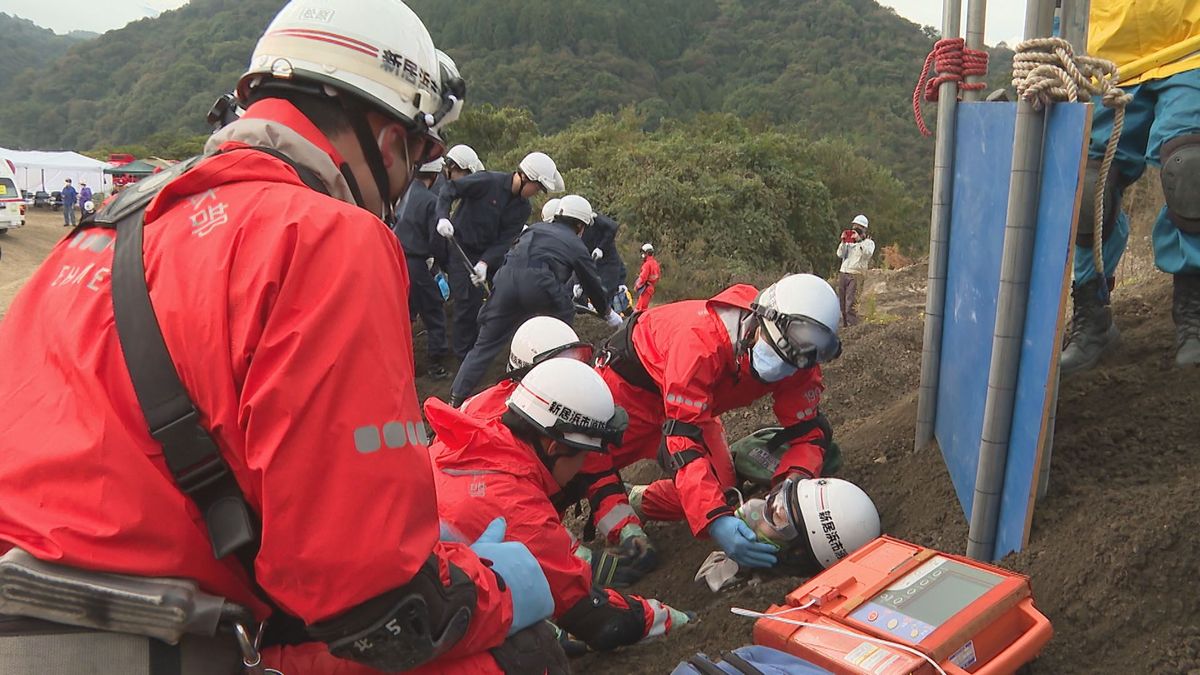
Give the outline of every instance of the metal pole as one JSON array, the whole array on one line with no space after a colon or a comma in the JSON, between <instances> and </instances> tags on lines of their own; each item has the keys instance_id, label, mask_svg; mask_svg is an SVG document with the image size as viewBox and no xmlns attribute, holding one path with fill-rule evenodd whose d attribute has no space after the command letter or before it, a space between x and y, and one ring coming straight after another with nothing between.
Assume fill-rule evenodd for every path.
<instances>
[{"instance_id":1,"label":"metal pole","mask_svg":"<svg viewBox=\"0 0 1200 675\"><path fill-rule=\"evenodd\" d=\"M969 0L967 15L965 42L965 48L979 50L984 49L984 36L987 0ZM980 101L983 97L984 91L964 90L963 95L963 101ZM972 75L966 78L966 83L974 83L984 81L981 76Z\"/></svg>"},{"instance_id":2,"label":"metal pole","mask_svg":"<svg viewBox=\"0 0 1200 675\"><path fill-rule=\"evenodd\" d=\"M1087 50L1087 32L1088 34L1090 4L1089 0L1063 0L1060 18L1060 36L1071 44L1076 54L1084 54Z\"/></svg>"},{"instance_id":3,"label":"metal pole","mask_svg":"<svg viewBox=\"0 0 1200 675\"><path fill-rule=\"evenodd\" d=\"M1060 35L1072 44L1076 54L1086 54L1087 44L1088 21L1090 6L1089 0L1063 0L1060 16ZM1047 496L1049 489L1049 481L1057 417L1057 408L1059 392L1059 383L1057 369L1049 404L1050 413L1045 436L1043 440L1036 497L1039 501Z\"/></svg>"},{"instance_id":4,"label":"metal pole","mask_svg":"<svg viewBox=\"0 0 1200 675\"><path fill-rule=\"evenodd\" d=\"M915 443L915 449L920 450L927 446L933 438L936 409L946 284L953 181L953 166L957 97L957 87L952 81L940 84L937 115L929 258L927 277L927 296L922 354L922 360ZM961 18L961 0L944 0L942 38L959 37Z\"/></svg>"},{"instance_id":5,"label":"metal pole","mask_svg":"<svg viewBox=\"0 0 1200 675\"><path fill-rule=\"evenodd\" d=\"M1026 313L1037 217L1046 111L1037 111L1029 102L1019 101L1017 110L999 292L978 467L969 527L967 555L978 560L993 560L1007 458ZM1054 5L1052 0L1027 0L1025 39L1050 36Z\"/></svg>"}]
</instances>

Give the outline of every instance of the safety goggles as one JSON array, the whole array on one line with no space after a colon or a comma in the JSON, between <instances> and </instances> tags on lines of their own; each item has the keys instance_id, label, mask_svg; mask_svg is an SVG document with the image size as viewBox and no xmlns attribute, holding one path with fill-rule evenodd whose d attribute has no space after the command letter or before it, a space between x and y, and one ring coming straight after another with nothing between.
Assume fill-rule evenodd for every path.
<instances>
[{"instance_id":1,"label":"safety goggles","mask_svg":"<svg viewBox=\"0 0 1200 675\"><path fill-rule=\"evenodd\" d=\"M533 366L552 358L570 358L581 362L591 364L594 353L594 346L589 343L580 341L580 342L569 343L534 356Z\"/></svg>"},{"instance_id":2,"label":"safety goggles","mask_svg":"<svg viewBox=\"0 0 1200 675\"><path fill-rule=\"evenodd\" d=\"M773 340L768 336L764 336L781 357L789 363L798 367L810 367L817 363L826 363L838 357L841 352L841 342L834 332L822 324L806 316L782 314L772 308L766 308L753 302L751 309L760 317L773 323L778 330L779 337Z\"/></svg>"},{"instance_id":3,"label":"safety goggles","mask_svg":"<svg viewBox=\"0 0 1200 675\"><path fill-rule=\"evenodd\" d=\"M600 449L592 448L579 448L583 450L598 452L606 452L608 447L621 444L625 432L628 428L629 418L625 409L616 405L611 419L603 422L580 415L573 415L567 419L560 417L554 423L551 428L561 436L569 433L578 434L600 439L601 445Z\"/></svg>"}]
</instances>

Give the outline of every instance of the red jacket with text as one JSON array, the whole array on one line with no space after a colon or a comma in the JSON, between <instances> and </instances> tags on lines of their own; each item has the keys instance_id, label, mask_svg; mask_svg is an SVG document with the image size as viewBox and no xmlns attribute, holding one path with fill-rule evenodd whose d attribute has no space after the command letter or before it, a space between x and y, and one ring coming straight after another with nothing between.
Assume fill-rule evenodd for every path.
<instances>
[{"instance_id":1,"label":"red jacket with text","mask_svg":"<svg viewBox=\"0 0 1200 675\"><path fill-rule=\"evenodd\" d=\"M306 623L322 621L407 582L430 555L462 568L476 584L478 604L470 630L449 656L481 652L503 642L511 621L511 599L492 573L464 544L440 543L433 480L414 383L405 265L395 238L378 218L352 204L310 190L287 163L233 141L164 188L146 211L144 256L150 293L167 346L184 384L262 526L262 546L255 562L257 589L236 561L214 559L202 515L174 483L139 408L115 331L109 274L113 256L112 230L82 229L59 243L17 296L0 327L4 374L0 381L0 551L16 545L44 560L89 569L137 575L195 578L203 590L251 607L260 619L270 612L258 592ZM245 113L251 125L269 123L295 146L319 150L330 176L343 161L325 136L288 103L264 100ZM286 651L268 656L267 665L311 673L356 673L370 670L327 656L322 644L296 650L301 660L289 662Z\"/></svg>"}]
</instances>

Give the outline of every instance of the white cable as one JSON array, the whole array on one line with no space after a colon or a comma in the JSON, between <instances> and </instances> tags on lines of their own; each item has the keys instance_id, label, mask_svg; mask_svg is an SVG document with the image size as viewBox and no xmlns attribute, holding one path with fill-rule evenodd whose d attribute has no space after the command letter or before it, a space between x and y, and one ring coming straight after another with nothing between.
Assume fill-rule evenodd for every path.
<instances>
[{"instance_id":1,"label":"white cable","mask_svg":"<svg viewBox=\"0 0 1200 675\"><path fill-rule=\"evenodd\" d=\"M946 671L935 661L924 653L902 644L879 638L875 638L847 630L813 623L781 618L782 614L807 608L817 603L815 599L803 605L771 614L758 612L738 607L731 607L730 611L736 615L754 618L770 619L793 625L831 632L866 641L884 645L910 653L923 659L930 664L941 675L947 675Z\"/></svg>"}]
</instances>

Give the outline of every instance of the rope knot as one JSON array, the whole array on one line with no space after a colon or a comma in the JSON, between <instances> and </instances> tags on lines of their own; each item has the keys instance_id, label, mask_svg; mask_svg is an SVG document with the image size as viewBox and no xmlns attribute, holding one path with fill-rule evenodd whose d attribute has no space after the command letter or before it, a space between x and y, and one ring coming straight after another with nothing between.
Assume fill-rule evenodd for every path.
<instances>
[{"instance_id":1,"label":"rope knot","mask_svg":"<svg viewBox=\"0 0 1200 675\"><path fill-rule=\"evenodd\" d=\"M963 78L974 76L986 77L988 66L988 55L986 51L966 48L964 38L946 38L937 41L926 59L918 82L912 95L914 117L923 136L932 135L924 122L921 106L921 95L923 91L925 101L937 102L940 87L943 83L952 82L956 84L958 90L983 90L986 86L985 82L966 83ZM938 74L927 80L932 66Z\"/></svg>"}]
</instances>

